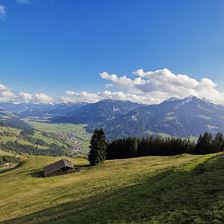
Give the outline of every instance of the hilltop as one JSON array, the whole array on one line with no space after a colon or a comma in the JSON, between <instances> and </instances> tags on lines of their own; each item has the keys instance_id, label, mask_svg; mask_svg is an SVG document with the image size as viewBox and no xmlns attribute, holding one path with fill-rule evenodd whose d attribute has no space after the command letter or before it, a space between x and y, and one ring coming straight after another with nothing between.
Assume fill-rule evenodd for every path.
<instances>
[{"instance_id":1,"label":"hilltop","mask_svg":"<svg viewBox=\"0 0 224 224\"><path fill-rule=\"evenodd\" d=\"M217 154L202 156L183 155L168 157L146 157L131 159L107 161L101 166L90 168L86 160L82 159L73 159L74 164L79 165L82 170L78 173L74 173L64 176L60 176L48 178L37 178L37 174L42 170L43 166L59 159L52 157L29 157L17 168L8 172L4 172L0 174L1 181L0 184L0 204L1 208L0 219L1 224L5 224L68 223L84 224L91 223L190 223L221 223L224 218L223 202L224 180L223 174L224 164L224 154Z\"/></svg>"}]
</instances>

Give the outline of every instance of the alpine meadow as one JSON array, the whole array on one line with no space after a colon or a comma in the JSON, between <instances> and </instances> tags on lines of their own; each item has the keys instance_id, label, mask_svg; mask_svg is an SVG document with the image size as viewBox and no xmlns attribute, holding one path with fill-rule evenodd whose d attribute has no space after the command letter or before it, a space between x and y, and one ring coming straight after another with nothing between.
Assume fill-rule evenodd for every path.
<instances>
[{"instance_id":1,"label":"alpine meadow","mask_svg":"<svg viewBox=\"0 0 224 224\"><path fill-rule=\"evenodd\" d=\"M75 1L65 0L0 0L0 224L224 224L224 68L223 64L224 52L224 0L181 0L133 0L125 1L79 0Z\"/></svg>"}]
</instances>

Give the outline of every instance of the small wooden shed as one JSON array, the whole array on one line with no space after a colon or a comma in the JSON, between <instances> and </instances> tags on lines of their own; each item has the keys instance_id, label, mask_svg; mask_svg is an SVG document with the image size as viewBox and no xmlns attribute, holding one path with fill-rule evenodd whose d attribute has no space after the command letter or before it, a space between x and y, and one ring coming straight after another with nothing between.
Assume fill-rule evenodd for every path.
<instances>
[{"instance_id":1,"label":"small wooden shed","mask_svg":"<svg viewBox=\"0 0 224 224\"><path fill-rule=\"evenodd\" d=\"M64 174L74 171L74 166L71 161L62 159L63 160L60 160L45 167L44 168L44 177L48 177L53 176Z\"/></svg>"}]
</instances>

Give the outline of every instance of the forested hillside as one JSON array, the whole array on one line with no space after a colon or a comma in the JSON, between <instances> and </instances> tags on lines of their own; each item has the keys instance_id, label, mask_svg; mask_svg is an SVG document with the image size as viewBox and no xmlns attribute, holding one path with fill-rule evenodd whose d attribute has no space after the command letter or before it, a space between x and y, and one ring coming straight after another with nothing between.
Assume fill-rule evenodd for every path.
<instances>
[{"instance_id":1,"label":"forested hillside","mask_svg":"<svg viewBox=\"0 0 224 224\"><path fill-rule=\"evenodd\" d=\"M57 125L57 126L45 123L35 122L30 122L25 124L31 128L27 129L22 129L4 126L0 126L0 149L7 151L11 151L19 154L40 155L62 156L65 155L70 156L85 155L88 151L89 137L82 126L70 125Z\"/></svg>"}]
</instances>

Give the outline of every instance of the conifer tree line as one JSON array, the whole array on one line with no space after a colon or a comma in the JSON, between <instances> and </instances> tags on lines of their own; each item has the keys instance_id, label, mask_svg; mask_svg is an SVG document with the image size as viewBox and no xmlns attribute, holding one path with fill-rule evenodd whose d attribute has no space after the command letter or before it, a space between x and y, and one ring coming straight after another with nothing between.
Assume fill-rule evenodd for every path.
<instances>
[{"instance_id":1,"label":"conifer tree line","mask_svg":"<svg viewBox=\"0 0 224 224\"><path fill-rule=\"evenodd\" d=\"M4 165L6 163L18 163L22 161L18 158L13 156L3 155L1 156L0 157L0 166Z\"/></svg>"},{"instance_id":2,"label":"conifer tree line","mask_svg":"<svg viewBox=\"0 0 224 224\"><path fill-rule=\"evenodd\" d=\"M153 137L152 136L143 138L135 138L131 137L118 139L107 142L107 159L115 159L130 158L135 157L156 155L161 156L168 156L180 154L184 153L197 154L203 154L214 153L224 151L224 137L222 133L218 133L214 136L206 131L203 135L200 135L197 142L190 141L189 139L178 138L174 137L169 138Z\"/></svg>"},{"instance_id":3,"label":"conifer tree line","mask_svg":"<svg viewBox=\"0 0 224 224\"><path fill-rule=\"evenodd\" d=\"M22 144L17 141L9 141L5 143L0 143L0 149L4 150L5 149L15 152L19 154L28 154L33 155L52 156L61 156L68 155L69 157L69 153L66 152L66 148L62 146L60 146L54 143L49 144L47 150L45 149L38 148L38 145L33 146L35 145Z\"/></svg>"}]
</instances>

